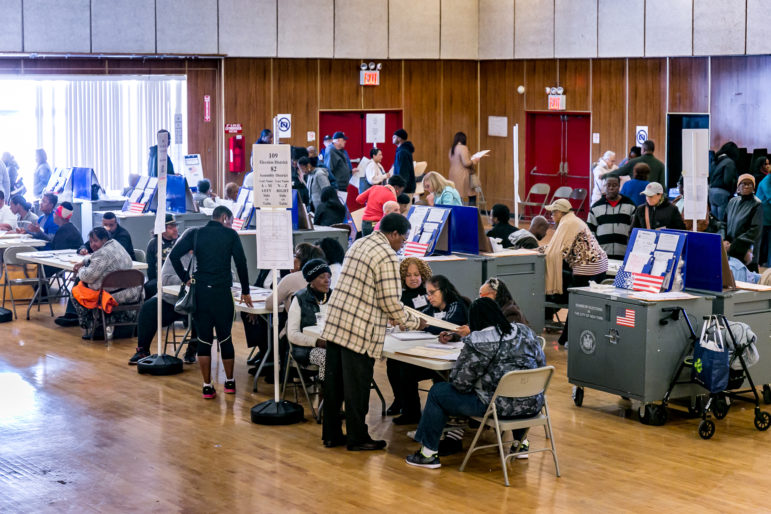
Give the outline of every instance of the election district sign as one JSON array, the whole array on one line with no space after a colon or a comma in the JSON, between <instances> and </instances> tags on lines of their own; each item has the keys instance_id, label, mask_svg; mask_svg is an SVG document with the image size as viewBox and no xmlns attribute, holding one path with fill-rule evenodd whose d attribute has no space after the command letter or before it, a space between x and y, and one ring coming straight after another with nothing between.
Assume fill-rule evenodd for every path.
<instances>
[{"instance_id":1,"label":"election district sign","mask_svg":"<svg viewBox=\"0 0 771 514\"><path fill-rule=\"evenodd\" d=\"M635 142L637 146L641 146L643 142L649 139L648 126L636 126L635 137Z\"/></svg>"},{"instance_id":2,"label":"election district sign","mask_svg":"<svg viewBox=\"0 0 771 514\"><path fill-rule=\"evenodd\" d=\"M264 207L287 208L292 208L292 193L290 145L275 145L253 144L253 162L254 172L253 176L254 206L260 208Z\"/></svg>"}]
</instances>

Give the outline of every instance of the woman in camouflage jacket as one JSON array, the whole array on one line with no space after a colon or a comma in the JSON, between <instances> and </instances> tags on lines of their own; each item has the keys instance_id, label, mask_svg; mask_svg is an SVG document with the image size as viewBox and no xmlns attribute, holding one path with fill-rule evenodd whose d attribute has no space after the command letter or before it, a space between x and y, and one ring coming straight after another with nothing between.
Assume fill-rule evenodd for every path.
<instances>
[{"instance_id":1,"label":"woman in camouflage jacket","mask_svg":"<svg viewBox=\"0 0 771 514\"><path fill-rule=\"evenodd\" d=\"M496 303L488 298L479 298L470 306L469 317L471 333L462 339L465 344L450 375L450 382L434 384L430 391L415 437L423 446L406 460L408 464L422 467L437 468L441 466L437 452L442 431L449 416L483 416L502 377L510 371L536 368L545 366L545 357L534 332L524 324L509 323ZM524 418L534 416L543 406L543 393L535 396L521 399L501 398L495 399L498 416L502 418ZM518 431L514 435L514 439L521 440L525 433Z\"/></svg>"}]
</instances>

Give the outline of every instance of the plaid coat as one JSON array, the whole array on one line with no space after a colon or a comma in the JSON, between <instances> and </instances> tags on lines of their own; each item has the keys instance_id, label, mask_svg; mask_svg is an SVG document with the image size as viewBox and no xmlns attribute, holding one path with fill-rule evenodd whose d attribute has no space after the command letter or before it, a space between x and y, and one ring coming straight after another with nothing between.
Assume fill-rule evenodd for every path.
<instances>
[{"instance_id":1,"label":"plaid coat","mask_svg":"<svg viewBox=\"0 0 771 514\"><path fill-rule=\"evenodd\" d=\"M392 319L410 329L418 329L420 319L404 311L403 306L400 302L401 284L398 259L386 236L379 231L375 231L370 235L355 242L346 254L339 279L330 299L322 338L359 353L365 354L378 359L382 353L387 321Z\"/></svg>"}]
</instances>

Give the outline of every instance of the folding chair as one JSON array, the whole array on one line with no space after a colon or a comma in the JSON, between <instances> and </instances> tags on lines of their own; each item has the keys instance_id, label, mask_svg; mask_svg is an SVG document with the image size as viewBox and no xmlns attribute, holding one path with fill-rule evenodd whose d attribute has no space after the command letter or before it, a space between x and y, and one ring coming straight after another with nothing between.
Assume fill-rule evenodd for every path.
<instances>
[{"instance_id":1,"label":"folding chair","mask_svg":"<svg viewBox=\"0 0 771 514\"><path fill-rule=\"evenodd\" d=\"M288 361L285 370L281 398L284 399L287 385L291 385L295 391L295 403L297 400L297 383L289 384L289 375L290 367L294 367L299 378L299 381L309 405L313 416L317 423L321 423L320 409L321 409L323 400L319 404L319 413L314 407L305 382L304 373L313 372L316 379L318 375L318 366L312 364L302 365L294 358L293 351L293 344L289 341ZM315 389L313 393L319 398L321 397L321 390L317 379L313 384Z\"/></svg>"},{"instance_id":2,"label":"folding chair","mask_svg":"<svg viewBox=\"0 0 771 514\"><path fill-rule=\"evenodd\" d=\"M120 270L111 272L106 275L102 282L102 286L99 292L98 305L102 305L102 297L106 289L128 289L138 287L141 289L144 283L144 275L140 270ZM138 314L142 307L144 298L142 292L140 292L139 301L131 303L123 303L118 305L113 308L112 313L134 311ZM107 330L106 315L103 309L98 308L93 310L94 322L94 329L91 333L91 340L93 341L96 325L99 320L100 315L104 333L107 340ZM136 320L132 322L114 322L109 325L114 326L132 326L136 329Z\"/></svg>"},{"instance_id":3,"label":"folding chair","mask_svg":"<svg viewBox=\"0 0 771 514\"><path fill-rule=\"evenodd\" d=\"M581 188L575 188L570 194L568 198L576 213L579 213L583 210L588 193L587 189Z\"/></svg>"},{"instance_id":4,"label":"folding chair","mask_svg":"<svg viewBox=\"0 0 771 514\"><path fill-rule=\"evenodd\" d=\"M138 262L146 263L146 252L143 250L135 248L134 251L135 256L135 260Z\"/></svg>"},{"instance_id":5,"label":"folding chair","mask_svg":"<svg viewBox=\"0 0 771 514\"><path fill-rule=\"evenodd\" d=\"M569 199L570 195L572 194L573 190L570 186L559 186L555 191L549 203L550 204L559 199Z\"/></svg>"},{"instance_id":6,"label":"folding chair","mask_svg":"<svg viewBox=\"0 0 771 514\"><path fill-rule=\"evenodd\" d=\"M541 215L543 212L549 196L550 190L550 186L545 183L537 183L532 186L526 197L525 201L519 203L522 208L522 212L520 215L520 219L525 219L525 217L533 218L536 215ZM537 207L539 211L535 214L527 214L526 207ZM543 196L543 201L535 201L532 196ZM518 222L520 220L514 220Z\"/></svg>"},{"instance_id":7,"label":"folding chair","mask_svg":"<svg viewBox=\"0 0 771 514\"><path fill-rule=\"evenodd\" d=\"M535 369L511 371L502 377L483 417L476 417L472 418L481 423L459 470L463 472L472 452L485 448L498 447L506 487L510 485L507 470L507 460L520 455L548 451L552 453L555 466L556 476L560 476L559 468L549 412L545 395L547 389L554 371L553 365ZM544 426L551 447L506 453L501 434L504 430L529 429L534 426ZM499 419L495 405L497 397L514 398L527 398L544 392L544 405L541 412L529 418L511 419ZM497 440L495 444L476 446L480 436L485 427L491 427L495 429ZM506 442L509 447L514 443Z\"/></svg>"},{"instance_id":8,"label":"folding chair","mask_svg":"<svg viewBox=\"0 0 771 514\"><path fill-rule=\"evenodd\" d=\"M4 249L3 260L3 308L5 307L7 291L10 293L10 298L14 315L14 319L18 319L15 306L16 300L12 289L16 286L33 286L37 288L33 297L29 299L26 320L30 319L29 311L33 304L37 303L39 312L43 295L41 289L48 286L47 280L43 279L42 265L34 264L37 268L34 277L28 277L27 266L31 264L18 258L16 254L27 252L35 252L36 248L29 246L12 246ZM24 278L17 278L13 279L9 278L10 267L14 267L13 271L18 271L24 274ZM51 303L52 302L48 301L50 311L52 317L54 315ZM46 289L46 300L48 300L48 292Z\"/></svg>"},{"instance_id":9,"label":"folding chair","mask_svg":"<svg viewBox=\"0 0 771 514\"><path fill-rule=\"evenodd\" d=\"M188 323L186 328L182 325L185 330L182 336L178 338L176 331L176 327L177 323L183 323L183 320L176 320L166 327L164 342L164 353L167 353L167 348L170 343L173 347L174 351L174 356L177 358L183 346L190 343L191 339L189 336L191 332L192 324L192 320L190 316L188 316Z\"/></svg>"}]
</instances>

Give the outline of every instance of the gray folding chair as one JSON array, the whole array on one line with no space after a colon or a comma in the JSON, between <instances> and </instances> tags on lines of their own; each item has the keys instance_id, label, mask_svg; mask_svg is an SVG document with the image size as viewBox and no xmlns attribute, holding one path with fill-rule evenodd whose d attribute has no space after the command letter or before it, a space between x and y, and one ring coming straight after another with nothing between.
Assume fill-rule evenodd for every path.
<instances>
[{"instance_id":1,"label":"gray folding chair","mask_svg":"<svg viewBox=\"0 0 771 514\"><path fill-rule=\"evenodd\" d=\"M102 285L99 292L98 305L102 305L102 295L106 292L110 292L105 289L129 289L139 287L140 291L144 283L144 275L140 270L120 270L111 272L106 275L102 281ZM138 314L142 307L144 298L143 292L140 293L138 302L124 303L114 306L111 313L130 311L134 311ZM101 317L102 326L105 333L105 339L107 339L107 328L106 315L103 309L99 308L93 310L94 322L95 329L100 315ZM112 326L132 326L136 328L136 320L129 322L115 322L109 324ZM93 340L96 329L91 331L91 339Z\"/></svg>"},{"instance_id":2,"label":"gray folding chair","mask_svg":"<svg viewBox=\"0 0 771 514\"><path fill-rule=\"evenodd\" d=\"M537 215L541 215L543 212L549 196L550 190L550 186L545 183L537 183L532 186L525 199L525 201L519 203L523 207L519 218L524 220L527 217L532 218ZM537 214L527 214L527 211L526 207L532 207L537 208ZM538 201L533 198L535 196L543 196L543 201ZM514 220L517 222L520 220Z\"/></svg>"},{"instance_id":3,"label":"gray folding chair","mask_svg":"<svg viewBox=\"0 0 771 514\"><path fill-rule=\"evenodd\" d=\"M584 208L588 194L587 189L581 188L575 188L570 194L568 198L576 213L580 213Z\"/></svg>"},{"instance_id":4,"label":"gray folding chair","mask_svg":"<svg viewBox=\"0 0 771 514\"><path fill-rule=\"evenodd\" d=\"M289 375L290 367L294 367L299 378L299 383L303 391L313 416L317 423L321 422L320 412L315 408L311 399L310 394L315 394L317 398L321 398L321 389L318 380L312 384L314 388L313 393L309 393L308 387L305 382L304 373L314 373L317 378L318 372L318 366L312 364L302 365L294 358L293 351L293 344L287 340L289 346L288 357L288 361L285 370L281 398L284 399L286 391L287 385L291 385L295 391L295 402L297 402L297 389L298 385L295 383L289 383ZM321 402L318 409L321 410Z\"/></svg>"},{"instance_id":5,"label":"gray folding chair","mask_svg":"<svg viewBox=\"0 0 771 514\"><path fill-rule=\"evenodd\" d=\"M19 259L16 254L28 252L35 252L36 248L29 246L12 246L5 249L3 256L3 307L5 307L7 294L10 293L10 298L14 315L14 319L18 319L13 291L13 286L31 286L36 288L34 295L29 301L26 319L30 319L29 311L33 304L37 303L39 312L41 302L43 297L41 289L46 288L46 300L48 300L48 282L43 278L42 265L35 264ZM9 278L9 271L21 271L25 277L13 279ZM29 276L27 266L36 266L34 278ZM50 301L48 301L51 316L53 316L53 309Z\"/></svg>"},{"instance_id":6,"label":"gray folding chair","mask_svg":"<svg viewBox=\"0 0 771 514\"><path fill-rule=\"evenodd\" d=\"M505 485L509 486L507 467L507 460L520 455L550 451L553 457L556 472L556 476L560 476L559 468L549 412L545 394L554 371L553 365L535 369L511 371L502 377L483 417L472 417L481 423L459 470L464 471L465 467L473 452L486 448L497 447L503 470ZM501 433L505 430L528 429L535 426L544 426L550 443L550 447L520 451L508 453L502 440ZM527 398L544 392L544 406L539 413L529 418L507 419L499 419L495 403L498 397L511 398ZM487 426L495 429L497 440L495 444L476 446L482 432ZM513 445L512 441L506 443L509 448Z\"/></svg>"},{"instance_id":7,"label":"gray folding chair","mask_svg":"<svg viewBox=\"0 0 771 514\"><path fill-rule=\"evenodd\" d=\"M135 256L135 260L138 262L146 263L146 252L143 250L134 248L134 252Z\"/></svg>"},{"instance_id":8,"label":"gray folding chair","mask_svg":"<svg viewBox=\"0 0 771 514\"><path fill-rule=\"evenodd\" d=\"M572 193L574 189L569 186L559 186L555 191L549 203L550 204L559 199L568 199Z\"/></svg>"}]
</instances>

